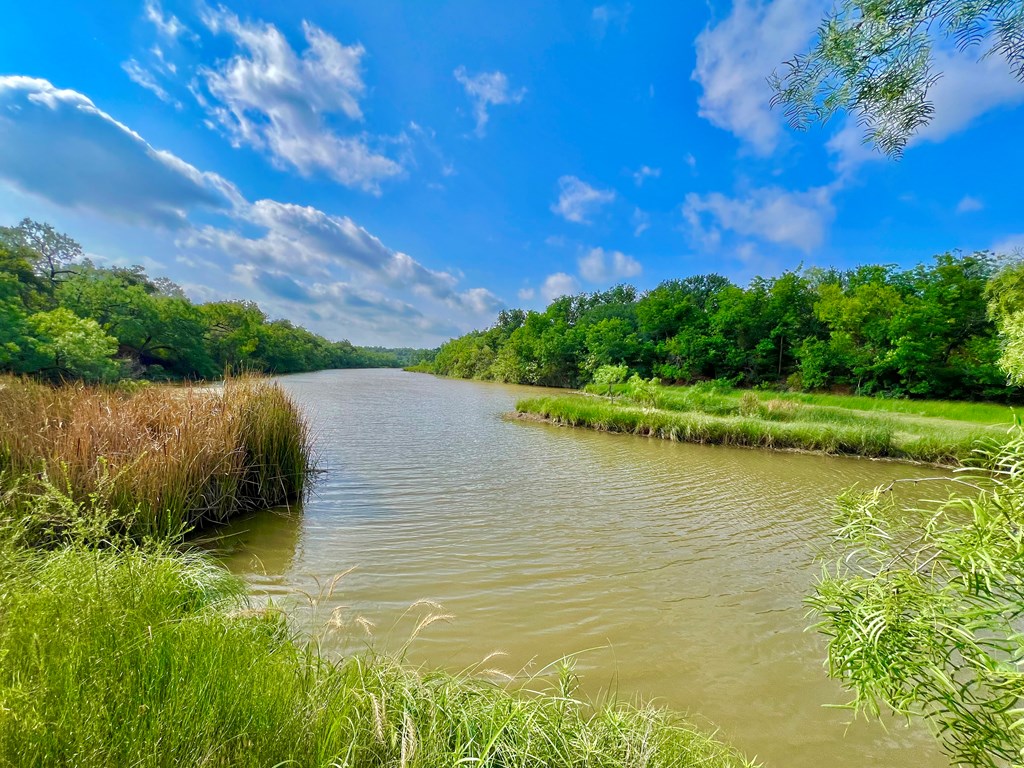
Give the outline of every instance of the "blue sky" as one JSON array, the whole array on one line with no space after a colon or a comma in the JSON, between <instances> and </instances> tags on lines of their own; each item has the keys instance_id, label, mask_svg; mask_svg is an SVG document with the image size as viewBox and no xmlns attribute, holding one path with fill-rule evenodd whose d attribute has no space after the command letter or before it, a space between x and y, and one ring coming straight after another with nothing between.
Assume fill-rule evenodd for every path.
<instances>
[{"instance_id":1,"label":"blue sky","mask_svg":"<svg viewBox=\"0 0 1024 768\"><path fill-rule=\"evenodd\" d=\"M1024 92L1002 59L938 50L944 76L933 90L936 120L913 139L902 161L885 160L861 145L858 127L841 121L796 134L769 108L766 78L785 58L806 48L827 4L818 0L719 3L469 2L201 2L173 0L93 3L40 1L7 7L0 35L0 224L28 216L72 233L100 263L138 264L180 282L194 299L246 298L332 338L367 344L433 346L451 336L490 324L501 307L541 308L555 295L630 282L645 290L667 279L714 270L741 283L803 264L846 267L873 261L911 266L947 249L1013 251L1024 245L1019 186L1024 144L1019 140Z\"/></svg>"}]
</instances>

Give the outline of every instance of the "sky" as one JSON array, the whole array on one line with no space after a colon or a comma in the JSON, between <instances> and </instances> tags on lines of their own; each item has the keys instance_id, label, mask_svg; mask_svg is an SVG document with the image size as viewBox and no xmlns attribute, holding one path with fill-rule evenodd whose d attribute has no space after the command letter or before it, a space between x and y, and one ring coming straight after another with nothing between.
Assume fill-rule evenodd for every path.
<instances>
[{"instance_id":1,"label":"sky","mask_svg":"<svg viewBox=\"0 0 1024 768\"><path fill-rule=\"evenodd\" d=\"M830 0L698 2L511 2L399 0L307 2L168 0L39 0L6 7L0 34L0 225L31 217L70 233L100 265L138 265L180 283L193 300L245 299L326 336L361 344L428 347L492 322L502 308L540 309L560 294L601 290L624 281L646 291L664 280L715 271L739 283L800 267L890 263L909 267L951 250L1009 252L1024 246L1019 175L1024 167L1024 89L1003 59L939 47L941 78L931 93L936 115L897 163L864 146L857 121L843 118L796 133L770 105L769 74L794 54L806 50Z\"/></svg>"}]
</instances>

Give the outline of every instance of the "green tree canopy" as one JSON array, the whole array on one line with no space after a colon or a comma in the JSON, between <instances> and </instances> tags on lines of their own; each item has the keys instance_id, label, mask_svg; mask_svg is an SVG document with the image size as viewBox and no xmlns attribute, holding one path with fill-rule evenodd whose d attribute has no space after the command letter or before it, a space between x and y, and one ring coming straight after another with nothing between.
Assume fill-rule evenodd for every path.
<instances>
[{"instance_id":1,"label":"green tree canopy","mask_svg":"<svg viewBox=\"0 0 1024 768\"><path fill-rule=\"evenodd\" d=\"M33 339L32 355L38 358L38 363L33 367L47 377L58 380L69 378L90 381L108 381L117 378L121 366L114 358L118 347L116 339L106 334L94 319L81 318L67 308L58 308L50 311L37 313L28 318L27 324Z\"/></svg>"}]
</instances>

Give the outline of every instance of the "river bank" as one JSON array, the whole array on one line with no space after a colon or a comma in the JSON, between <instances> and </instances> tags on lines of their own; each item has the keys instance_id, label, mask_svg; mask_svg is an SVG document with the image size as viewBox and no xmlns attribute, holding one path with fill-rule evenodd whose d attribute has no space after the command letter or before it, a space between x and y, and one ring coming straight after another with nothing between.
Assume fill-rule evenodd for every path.
<instances>
[{"instance_id":1,"label":"river bank","mask_svg":"<svg viewBox=\"0 0 1024 768\"><path fill-rule=\"evenodd\" d=\"M913 401L890 401L838 396L812 396L697 386L682 388L645 383L639 388L619 387L617 397L581 393L519 399L515 405L518 417L542 419L554 424L646 436L674 441L891 459L949 467L960 466L969 461L980 442L994 446L1004 440L1014 417L1012 408L984 404L922 402L915 410Z\"/></svg>"},{"instance_id":2,"label":"river bank","mask_svg":"<svg viewBox=\"0 0 1024 768\"><path fill-rule=\"evenodd\" d=\"M0 528L0 764L21 766L196 765L423 766L490 764L741 768L750 764L737 753L663 708L632 706L609 699L593 704L580 692L570 665L504 683L469 673L436 672L372 650L333 658L320 653L322 637L299 634L278 608L251 602L245 585L211 555L195 553L181 538L186 530L272 503L301 501L311 478L311 446L304 418L280 386L259 381L231 384L218 396L149 387L139 392L88 388L51 389L18 380L2 381L0 408L6 427L0 445L3 488ZM320 630L327 634L362 632L358 625L343 626L333 612ZM425 615L417 632L442 616Z\"/></svg>"},{"instance_id":3,"label":"river bank","mask_svg":"<svg viewBox=\"0 0 1024 768\"><path fill-rule=\"evenodd\" d=\"M429 600L454 618L431 623L404 652L410 663L429 669L465 670L500 650L485 666L527 676L563 656L574 656L583 696L594 701L652 702L680 713L772 768L815 768L825 762L834 768L939 768L946 765L927 731L893 719L885 730L836 708L848 695L823 673L824 643L807 628L805 600L821 570L813 556L830 544L835 498L852 485L867 489L899 479L945 475L932 467L655 440L615 439L603 433L503 420L518 399L561 391L380 370L303 374L278 380L310 421L322 474L300 510L257 513L230 523L211 547L230 570L245 579L254 601L285 609L295 628L313 637L321 625L302 593L317 597L317 616L336 615L358 633L333 633L320 641L331 658L361 654L368 643L398 654L430 609ZM332 598L319 593L340 572L347 572Z\"/></svg>"}]
</instances>

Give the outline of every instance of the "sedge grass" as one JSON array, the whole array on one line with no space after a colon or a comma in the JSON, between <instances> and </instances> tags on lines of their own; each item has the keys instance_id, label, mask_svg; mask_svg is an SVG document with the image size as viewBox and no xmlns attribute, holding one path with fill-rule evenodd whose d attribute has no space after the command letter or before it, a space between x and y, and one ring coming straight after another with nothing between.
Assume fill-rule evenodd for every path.
<instances>
[{"instance_id":1,"label":"sedge grass","mask_svg":"<svg viewBox=\"0 0 1024 768\"><path fill-rule=\"evenodd\" d=\"M78 385L54 387L11 377L1 377L0 388L0 488L10 504L19 504L36 515L47 508L37 501L52 497L53 488L68 495L78 504L102 510L117 528L134 534L171 536L213 520L222 520L248 510L289 504L300 499L312 467L307 429L295 406L278 386L258 379L229 380L222 389L187 387L146 387L135 391ZM56 530L68 523L59 518L66 505L56 504L40 520Z\"/></svg>"},{"instance_id":2,"label":"sedge grass","mask_svg":"<svg viewBox=\"0 0 1024 768\"><path fill-rule=\"evenodd\" d=\"M419 768L466 765L524 766L724 768L749 764L734 751L663 710L612 703L592 706L576 697L573 676L566 670L543 691L496 684L469 676L417 670L387 656L363 655L332 663L292 638L279 612L247 608L238 582L207 558L152 546L99 550L67 545L44 552L7 546L0 557L0 765L21 766L325 766ZM525 688L539 688L545 683L534 679Z\"/></svg>"},{"instance_id":3,"label":"sedge grass","mask_svg":"<svg viewBox=\"0 0 1024 768\"><path fill-rule=\"evenodd\" d=\"M565 395L524 399L515 404L517 411L561 424L689 442L793 450L896 459L954 466L969 460L980 443L994 444L1006 439L1007 427L916 416L909 418L893 412L870 413L831 405L817 406L781 398L774 394L742 393L658 387L652 407L642 407L625 398L613 399L580 395Z\"/></svg>"}]
</instances>

